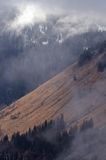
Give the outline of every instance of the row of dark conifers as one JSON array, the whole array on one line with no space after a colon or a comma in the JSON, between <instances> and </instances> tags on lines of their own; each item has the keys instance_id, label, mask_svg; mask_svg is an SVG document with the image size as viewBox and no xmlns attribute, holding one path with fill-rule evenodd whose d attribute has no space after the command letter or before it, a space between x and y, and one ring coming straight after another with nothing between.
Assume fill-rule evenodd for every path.
<instances>
[{"instance_id":1,"label":"row of dark conifers","mask_svg":"<svg viewBox=\"0 0 106 160\"><path fill-rule=\"evenodd\" d=\"M6 135L0 143L0 160L54 160L58 155L64 151L68 151L66 150L71 147L72 143L75 138L75 136L81 133L81 132L85 132L88 129L93 127L93 121L92 119L84 121L80 127L79 129L77 126L77 125L72 126L68 132L66 129L64 123L63 125L61 124L66 122L63 121L63 117L61 118L60 119L60 123L62 127L59 131L57 128L56 121L52 121L52 120L49 122L46 121L41 125L37 127L36 126L32 129L29 129L29 131L27 133L20 135L20 133L15 133L12 137L10 141L7 135ZM64 125L64 129L63 127Z\"/></svg>"}]
</instances>

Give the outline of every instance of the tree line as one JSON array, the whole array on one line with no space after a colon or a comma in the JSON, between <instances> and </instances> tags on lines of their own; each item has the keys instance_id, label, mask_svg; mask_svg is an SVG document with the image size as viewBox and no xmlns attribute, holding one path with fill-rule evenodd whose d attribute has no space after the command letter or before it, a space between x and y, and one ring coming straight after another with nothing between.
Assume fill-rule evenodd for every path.
<instances>
[{"instance_id":1,"label":"tree line","mask_svg":"<svg viewBox=\"0 0 106 160\"><path fill-rule=\"evenodd\" d=\"M88 129L93 127L93 121L92 119L83 121L83 122L80 127L80 129L77 125L71 126L69 131L66 130L64 118L62 115L58 120L58 124L57 126L57 121L52 120L48 122L49 121L45 121L43 124L36 127L36 125L33 129L29 129L29 131L24 134L16 133L14 133L10 141L7 135L0 141L0 160L54 160L58 155L66 150L71 146L73 141L75 138L76 134L78 134L87 130Z\"/></svg>"}]
</instances>

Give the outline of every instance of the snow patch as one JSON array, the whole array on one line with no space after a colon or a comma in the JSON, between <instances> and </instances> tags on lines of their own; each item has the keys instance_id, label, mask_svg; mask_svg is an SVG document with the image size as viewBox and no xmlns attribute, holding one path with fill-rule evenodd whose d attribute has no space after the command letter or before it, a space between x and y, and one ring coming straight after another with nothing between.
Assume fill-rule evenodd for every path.
<instances>
[{"instance_id":1,"label":"snow patch","mask_svg":"<svg viewBox=\"0 0 106 160\"><path fill-rule=\"evenodd\" d=\"M48 45L49 42L47 41L42 42L43 45Z\"/></svg>"}]
</instances>

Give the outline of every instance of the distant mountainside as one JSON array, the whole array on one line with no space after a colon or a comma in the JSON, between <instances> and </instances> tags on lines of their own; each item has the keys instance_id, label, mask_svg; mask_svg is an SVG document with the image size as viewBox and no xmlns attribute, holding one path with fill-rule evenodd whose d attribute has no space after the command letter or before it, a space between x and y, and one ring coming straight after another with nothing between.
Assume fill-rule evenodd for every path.
<instances>
[{"instance_id":1,"label":"distant mountainside","mask_svg":"<svg viewBox=\"0 0 106 160\"><path fill-rule=\"evenodd\" d=\"M61 22L62 18L56 17L50 17L46 23L40 23L33 26L26 26L23 30L19 31L15 30L11 30L3 24L1 25L0 36L0 76L1 74L0 83L0 107L5 106L10 104L16 100L20 98L36 88L51 78L76 61L76 60L85 48L97 47L98 43L103 42L106 38L106 32L104 31L97 25L94 31L92 27L87 31L81 32L76 28L78 28L78 24L73 24L73 22L62 21ZM73 35L73 25L74 25L74 29L79 31L78 34L76 31Z\"/></svg>"},{"instance_id":2,"label":"distant mountainside","mask_svg":"<svg viewBox=\"0 0 106 160\"><path fill-rule=\"evenodd\" d=\"M84 54L84 58L82 58L83 54L79 59L79 61L83 59L83 63L79 63L77 62L73 64L66 69L64 71L48 81L29 94L24 97L13 103L8 107L0 112L0 119L1 133L6 135L6 133L10 136L15 132L20 131L18 132L22 133L26 132L29 128L33 128L34 125L38 125L42 123L46 120L56 119L60 114L64 114L65 121L67 122L67 127L73 124L79 124L85 119L93 118L95 128L96 127L103 127L106 123L106 69L105 71L106 65L106 56L104 47L105 43L101 48L102 52L96 51L93 53L87 49ZM92 54L92 58L89 59L89 54Z\"/></svg>"}]
</instances>

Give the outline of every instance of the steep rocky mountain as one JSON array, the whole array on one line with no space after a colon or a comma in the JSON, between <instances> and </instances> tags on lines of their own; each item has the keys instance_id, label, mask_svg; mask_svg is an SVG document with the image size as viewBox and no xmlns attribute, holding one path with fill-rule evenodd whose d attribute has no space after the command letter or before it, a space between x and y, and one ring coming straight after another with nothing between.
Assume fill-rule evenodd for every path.
<instances>
[{"instance_id":1,"label":"steep rocky mountain","mask_svg":"<svg viewBox=\"0 0 106 160\"><path fill-rule=\"evenodd\" d=\"M105 60L105 48L101 54L96 52L90 60L86 61L87 62L80 66L77 61L62 72L39 87L35 90L24 97L13 103L8 107L0 112L0 117L1 135L6 133L10 136L15 132L20 131L18 132L22 133L26 132L29 128L33 128L34 125L38 125L42 123L46 120L56 119L60 114L64 114L65 121L67 122L67 129L71 125L76 124L76 122L79 126L82 120L91 118L93 119L95 127L103 127L106 123L106 71L104 66L102 71L97 69L100 62L104 64L103 60Z\"/></svg>"}]
</instances>

